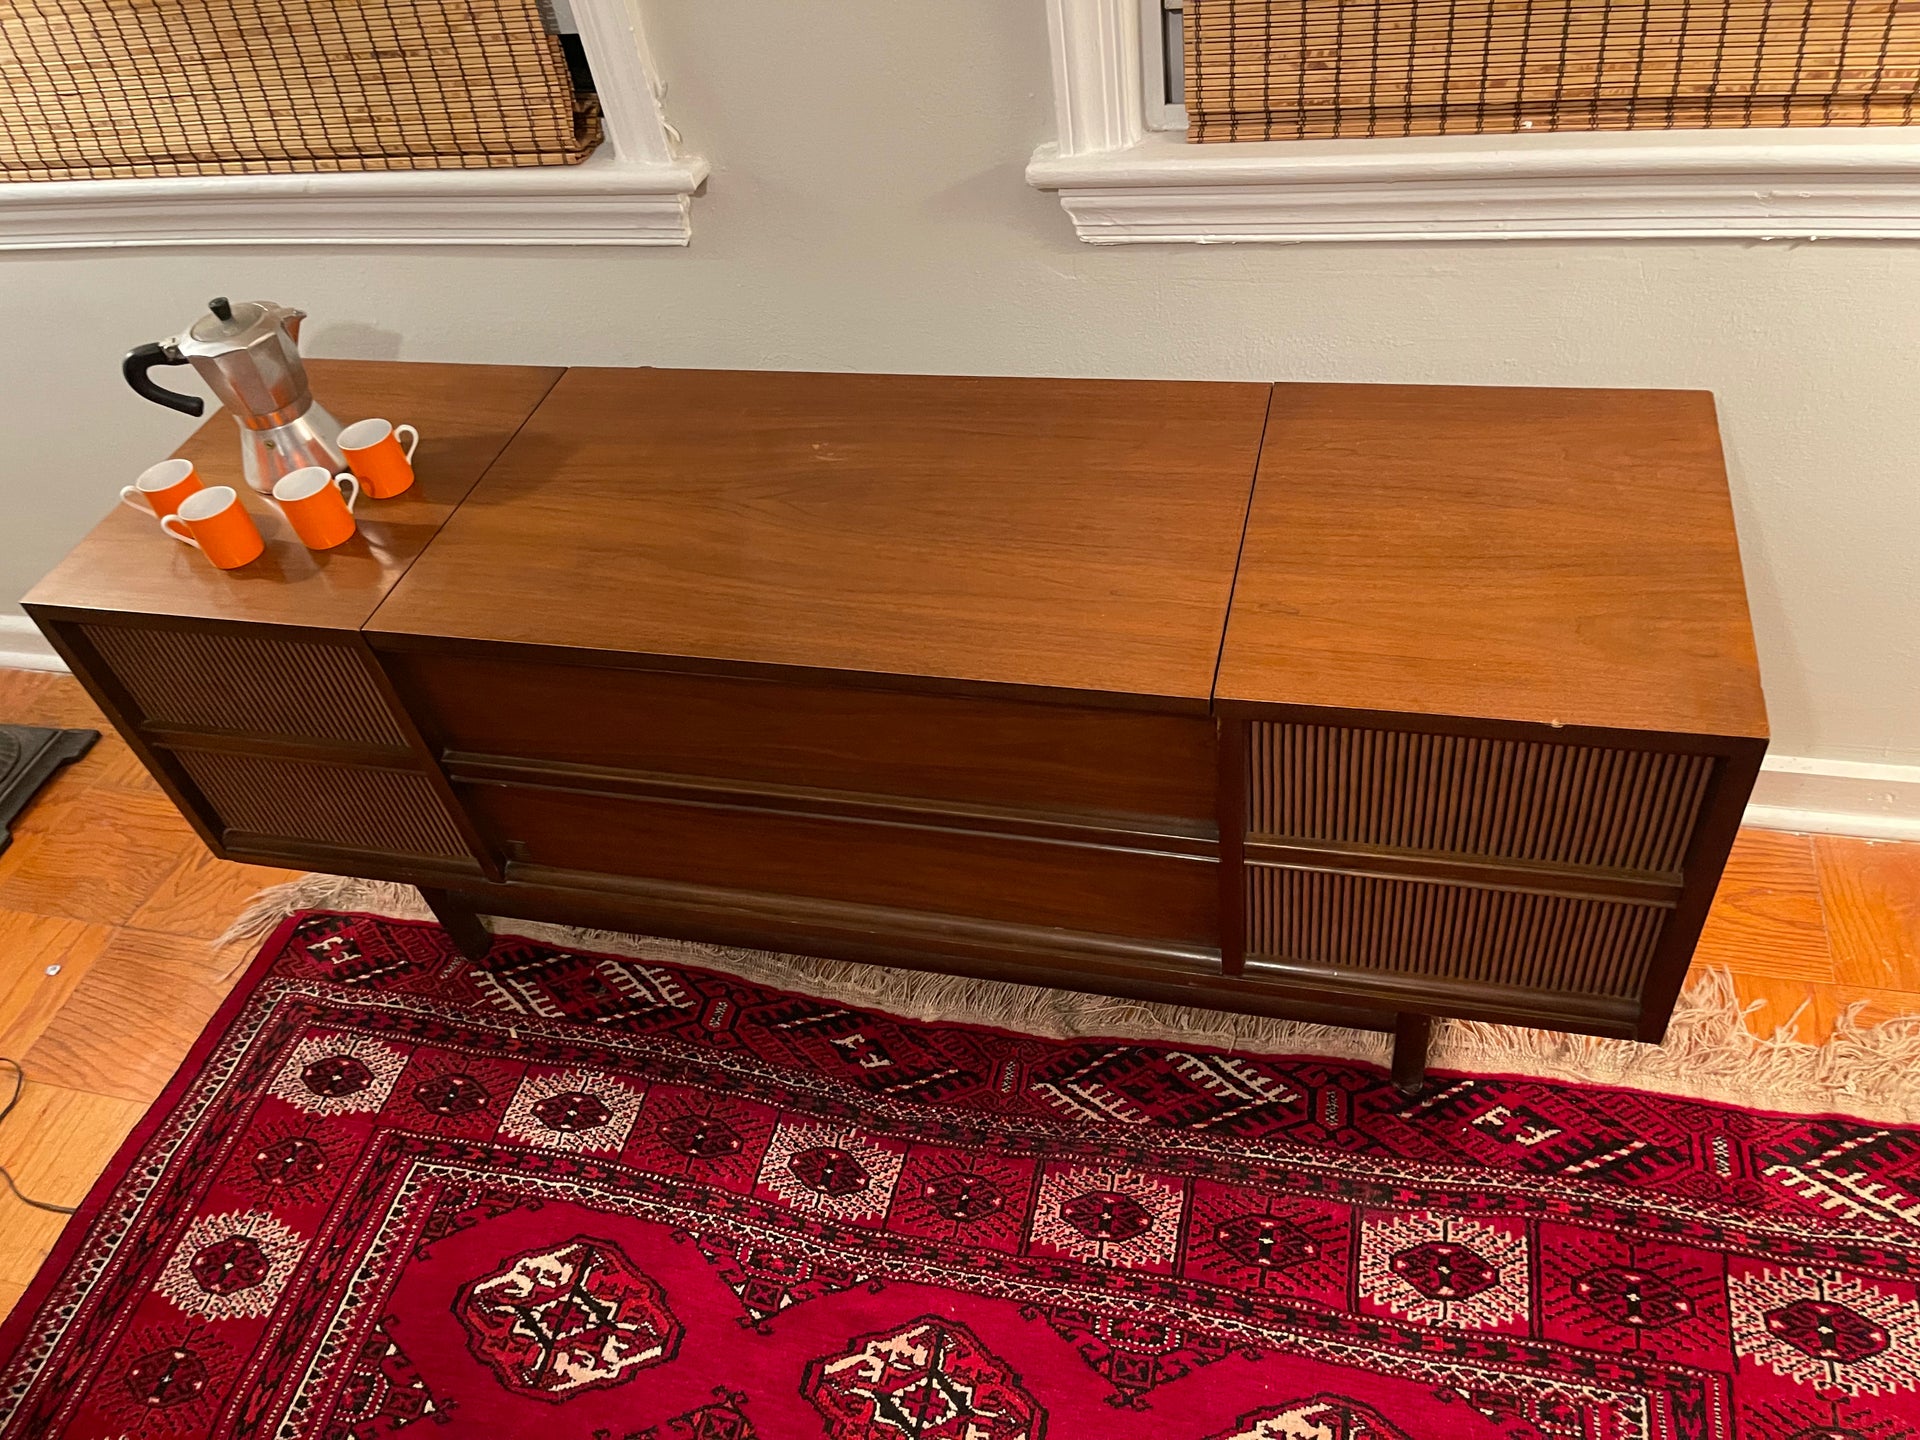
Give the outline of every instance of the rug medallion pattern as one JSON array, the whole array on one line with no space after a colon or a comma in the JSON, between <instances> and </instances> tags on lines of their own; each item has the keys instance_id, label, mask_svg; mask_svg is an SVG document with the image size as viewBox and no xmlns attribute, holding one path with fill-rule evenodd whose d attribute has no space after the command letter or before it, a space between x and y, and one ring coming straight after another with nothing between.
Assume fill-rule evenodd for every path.
<instances>
[{"instance_id":1,"label":"rug medallion pattern","mask_svg":"<svg viewBox=\"0 0 1920 1440\"><path fill-rule=\"evenodd\" d=\"M176 1080L104 1176L0 1340L0 1438L368 1440L397 1433L576 1440L1880 1440L1920 1438L1920 1133L1536 1081L1441 1077L1408 1102L1371 1066L1110 1041L1059 1041L915 1022L766 988L666 958L620 960L503 936L484 973L457 956L431 925L317 912L281 926Z\"/></svg>"}]
</instances>

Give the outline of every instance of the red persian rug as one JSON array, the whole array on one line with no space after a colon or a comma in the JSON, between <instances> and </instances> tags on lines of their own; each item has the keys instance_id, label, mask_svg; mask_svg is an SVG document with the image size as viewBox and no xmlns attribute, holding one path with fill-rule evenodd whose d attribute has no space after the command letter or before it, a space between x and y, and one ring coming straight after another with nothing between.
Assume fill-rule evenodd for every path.
<instances>
[{"instance_id":1,"label":"red persian rug","mask_svg":"<svg viewBox=\"0 0 1920 1440\"><path fill-rule=\"evenodd\" d=\"M0 1437L363 1439L389 1435L606 1440L1883 1440L1920 1435L1920 1133L1842 1119L1784 1117L1621 1090L1446 1076L1408 1103L1370 1066L923 1024L779 991L675 962L610 958L504 936L481 974L432 925L312 912L281 926L177 1078L110 1167L0 1338Z\"/></svg>"}]
</instances>

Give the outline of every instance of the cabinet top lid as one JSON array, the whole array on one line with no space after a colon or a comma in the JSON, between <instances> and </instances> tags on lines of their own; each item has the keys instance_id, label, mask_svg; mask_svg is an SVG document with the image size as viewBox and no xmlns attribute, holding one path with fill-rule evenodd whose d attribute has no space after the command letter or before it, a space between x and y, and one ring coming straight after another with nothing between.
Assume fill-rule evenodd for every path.
<instances>
[{"instance_id":1,"label":"cabinet top lid","mask_svg":"<svg viewBox=\"0 0 1920 1440\"><path fill-rule=\"evenodd\" d=\"M358 534L329 552L309 552L275 505L247 488L233 416L223 410L209 417L175 454L192 460L203 486L234 486L266 542L262 557L237 571L217 571L197 552L162 536L151 513L115 503L92 531L25 599L32 606L357 632L409 564L559 378L559 368L317 359L306 363L315 397L343 420L380 416L416 424L423 435L415 484L400 497L357 506ZM124 482L122 477L92 476L103 504Z\"/></svg>"},{"instance_id":2,"label":"cabinet top lid","mask_svg":"<svg viewBox=\"0 0 1920 1440\"><path fill-rule=\"evenodd\" d=\"M1217 700L1721 736L1764 737L1767 725L1712 397L1704 392L1350 385L1276 385L1216 687Z\"/></svg>"},{"instance_id":3,"label":"cabinet top lid","mask_svg":"<svg viewBox=\"0 0 1920 1440\"><path fill-rule=\"evenodd\" d=\"M663 370L571 369L374 616L371 631L707 661L1170 700L1189 710L1207 707L1270 387L1254 384Z\"/></svg>"}]
</instances>

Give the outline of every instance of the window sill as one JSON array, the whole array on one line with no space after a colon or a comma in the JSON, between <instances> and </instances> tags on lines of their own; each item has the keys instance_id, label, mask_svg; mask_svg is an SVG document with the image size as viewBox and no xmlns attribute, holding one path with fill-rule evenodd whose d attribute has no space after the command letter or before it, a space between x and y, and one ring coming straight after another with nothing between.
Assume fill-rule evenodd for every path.
<instances>
[{"instance_id":1,"label":"window sill","mask_svg":"<svg viewBox=\"0 0 1920 1440\"><path fill-rule=\"evenodd\" d=\"M634 163L599 152L578 166L491 170L194 177L0 184L0 250L275 244L463 245L687 245L690 235L690 199L708 173L698 158Z\"/></svg>"},{"instance_id":2,"label":"window sill","mask_svg":"<svg viewBox=\"0 0 1920 1440\"><path fill-rule=\"evenodd\" d=\"M1057 192L1081 239L1096 244L1597 238L1920 239L1920 137L1901 128L1480 136L1191 145L1175 134L1147 132L1122 145L1067 154L1051 143L1036 151L1026 172L1032 186Z\"/></svg>"},{"instance_id":3,"label":"window sill","mask_svg":"<svg viewBox=\"0 0 1920 1440\"><path fill-rule=\"evenodd\" d=\"M690 238L690 200L708 175L706 161L681 155L660 106L663 86L641 26L636 0L573 0L571 8L602 101L604 141L580 166L476 170L169 177L152 179L0 183L0 251L176 246L282 245L459 246L543 245L686 246Z\"/></svg>"}]
</instances>

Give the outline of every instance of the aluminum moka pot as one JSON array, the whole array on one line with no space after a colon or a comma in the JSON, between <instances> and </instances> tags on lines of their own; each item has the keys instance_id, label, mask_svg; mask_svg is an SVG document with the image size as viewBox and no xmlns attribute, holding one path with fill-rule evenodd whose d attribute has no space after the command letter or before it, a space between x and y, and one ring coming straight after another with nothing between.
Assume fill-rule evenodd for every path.
<instances>
[{"instance_id":1,"label":"aluminum moka pot","mask_svg":"<svg viewBox=\"0 0 1920 1440\"><path fill-rule=\"evenodd\" d=\"M299 326L306 312L265 301L230 302L221 296L183 333L165 341L138 346L126 355L122 371L131 388L147 399L197 417L205 411L202 399L162 388L149 375L154 366L192 364L240 426L244 476L253 490L269 493L277 480L293 471L315 464L336 472L346 466L337 444L340 424L314 400L297 346Z\"/></svg>"}]
</instances>

